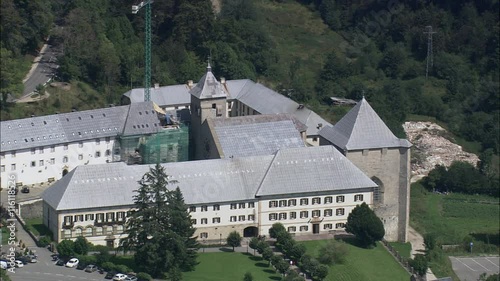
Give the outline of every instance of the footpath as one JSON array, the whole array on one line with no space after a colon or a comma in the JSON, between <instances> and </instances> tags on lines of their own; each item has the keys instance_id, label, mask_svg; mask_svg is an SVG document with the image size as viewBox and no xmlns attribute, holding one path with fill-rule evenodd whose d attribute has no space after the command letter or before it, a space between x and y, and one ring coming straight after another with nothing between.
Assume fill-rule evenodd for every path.
<instances>
[{"instance_id":1,"label":"footpath","mask_svg":"<svg viewBox=\"0 0 500 281\"><path fill-rule=\"evenodd\" d=\"M416 254L425 254L425 246L423 237L414 229L410 226L409 225L408 234L408 240L411 244L411 259L412 257L413 259ZM439 279L433 274L433 273L429 267L426 274L426 280L431 281Z\"/></svg>"}]
</instances>

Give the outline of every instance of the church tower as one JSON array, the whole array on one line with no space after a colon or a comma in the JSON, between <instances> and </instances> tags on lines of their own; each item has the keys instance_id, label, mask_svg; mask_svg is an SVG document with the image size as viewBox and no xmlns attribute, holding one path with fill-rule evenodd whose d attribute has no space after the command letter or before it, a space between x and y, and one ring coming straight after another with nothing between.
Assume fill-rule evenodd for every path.
<instances>
[{"instance_id":1,"label":"church tower","mask_svg":"<svg viewBox=\"0 0 500 281\"><path fill-rule=\"evenodd\" d=\"M210 63L209 62L205 74L200 80L195 87L190 90L191 100L191 124L190 131L191 143L193 143L194 154L193 155L196 160L209 158L208 144L206 144L208 131L203 127L207 127L205 121L210 118L222 118L227 117L227 92L223 85L216 79L212 72Z\"/></svg>"},{"instance_id":2,"label":"church tower","mask_svg":"<svg viewBox=\"0 0 500 281\"><path fill-rule=\"evenodd\" d=\"M382 219L386 233L385 239L389 241L397 241L406 242L409 219L410 155L411 143L405 139L400 139L395 136L364 98L332 127L325 127L319 133L321 137L320 144L332 144L379 186L373 190L372 206L377 215Z\"/></svg>"}]
</instances>

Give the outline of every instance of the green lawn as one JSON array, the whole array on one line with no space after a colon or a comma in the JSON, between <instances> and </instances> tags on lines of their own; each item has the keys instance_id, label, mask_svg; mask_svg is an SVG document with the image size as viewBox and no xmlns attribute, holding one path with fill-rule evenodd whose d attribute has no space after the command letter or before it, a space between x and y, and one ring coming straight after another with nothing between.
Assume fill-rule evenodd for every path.
<instances>
[{"instance_id":1,"label":"green lawn","mask_svg":"<svg viewBox=\"0 0 500 281\"><path fill-rule=\"evenodd\" d=\"M491 237L498 236L500 229L499 217L500 209L498 198L480 195L473 195L455 194L443 195L428 192L418 183L412 185L411 190L411 203L410 218L412 226L421 234L430 233L435 233L438 237L438 241L444 244L456 244L461 243L466 236L470 234L479 235L490 235Z\"/></svg>"},{"instance_id":2,"label":"green lawn","mask_svg":"<svg viewBox=\"0 0 500 281\"><path fill-rule=\"evenodd\" d=\"M2 239L1 240L1 245L7 245L9 236L10 234L9 230L5 227L2 227L1 230Z\"/></svg>"},{"instance_id":3,"label":"green lawn","mask_svg":"<svg viewBox=\"0 0 500 281\"><path fill-rule=\"evenodd\" d=\"M346 263L337 265L330 266L328 275L325 281L357 281L361 280L366 281L393 281L409 280L410 275L403 269L382 245L379 242L376 247L372 249L367 249L352 245L356 243L347 243L349 251ZM321 240L317 241L300 242L307 246L307 253L316 257L320 247L328 242L328 240Z\"/></svg>"},{"instance_id":4,"label":"green lawn","mask_svg":"<svg viewBox=\"0 0 500 281\"><path fill-rule=\"evenodd\" d=\"M243 277L246 272L251 272L251 273L255 281L274 280L281 280L280 275L275 273L272 267L268 267L268 263L260 258L244 253L221 252L219 253L200 253L198 259L199 263L196 267L195 271L191 272L185 272L183 275L185 281L232 281L243 280Z\"/></svg>"},{"instance_id":5,"label":"green lawn","mask_svg":"<svg viewBox=\"0 0 500 281\"><path fill-rule=\"evenodd\" d=\"M411 243L407 242L408 243L396 242L389 242L389 243L401 256L406 258L410 258L411 254Z\"/></svg>"},{"instance_id":6,"label":"green lawn","mask_svg":"<svg viewBox=\"0 0 500 281\"><path fill-rule=\"evenodd\" d=\"M51 232L43 223L42 218L35 218L33 219L27 219L25 220L26 226L34 235L38 237L41 236L47 236L52 237L52 233Z\"/></svg>"}]
</instances>

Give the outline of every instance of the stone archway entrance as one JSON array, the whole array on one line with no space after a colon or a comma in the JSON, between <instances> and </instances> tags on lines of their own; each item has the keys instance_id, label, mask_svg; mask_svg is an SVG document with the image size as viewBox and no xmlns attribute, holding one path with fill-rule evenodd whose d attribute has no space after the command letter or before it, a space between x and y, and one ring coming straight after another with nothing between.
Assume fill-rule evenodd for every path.
<instances>
[{"instance_id":1,"label":"stone archway entrance","mask_svg":"<svg viewBox=\"0 0 500 281\"><path fill-rule=\"evenodd\" d=\"M62 174L63 178L67 173L68 175L68 169L63 169Z\"/></svg>"},{"instance_id":2,"label":"stone archway entrance","mask_svg":"<svg viewBox=\"0 0 500 281\"><path fill-rule=\"evenodd\" d=\"M243 232L243 236L246 237L257 237L258 235L258 228L254 226L249 226L251 227L246 227Z\"/></svg>"}]
</instances>

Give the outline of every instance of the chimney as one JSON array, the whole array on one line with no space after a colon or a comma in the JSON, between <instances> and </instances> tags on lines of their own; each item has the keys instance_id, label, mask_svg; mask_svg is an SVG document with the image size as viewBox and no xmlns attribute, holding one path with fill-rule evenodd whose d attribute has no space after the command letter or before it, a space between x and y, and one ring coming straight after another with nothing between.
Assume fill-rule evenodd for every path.
<instances>
[{"instance_id":1,"label":"chimney","mask_svg":"<svg viewBox=\"0 0 500 281\"><path fill-rule=\"evenodd\" d=\"M188 87L191 88L193 87L193 80L188 80L187 83Z\"/></svg>"},{"instance_id":2,"label":"chimney","mask_svg":"<svg viewBox=\"0 0 500 281\"><path fill-rule=\"evenodd\" d=\"M220 79L220 83L223 84L227 83L226 82L226 81L225 77L221 77Z\"/></svg>"},{"instance_id":3,"label":"chimney","mask_svg":"<svg viewBox=\"0 0 500 281\"><path fill-rule=\"evenodd\" d=\"M157 89L159 88L159 83L154 83L154 88Z\"/></svg>"}]
</instances>

